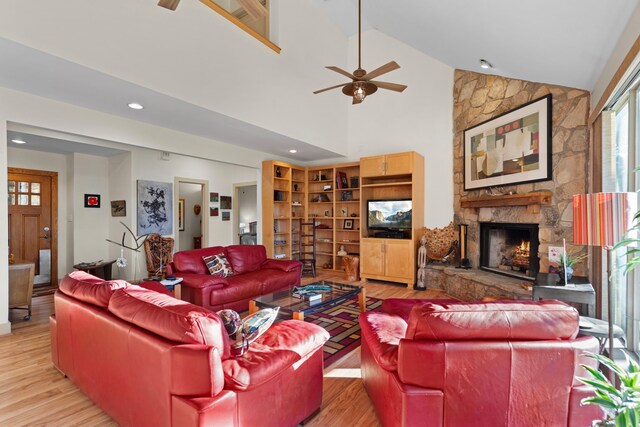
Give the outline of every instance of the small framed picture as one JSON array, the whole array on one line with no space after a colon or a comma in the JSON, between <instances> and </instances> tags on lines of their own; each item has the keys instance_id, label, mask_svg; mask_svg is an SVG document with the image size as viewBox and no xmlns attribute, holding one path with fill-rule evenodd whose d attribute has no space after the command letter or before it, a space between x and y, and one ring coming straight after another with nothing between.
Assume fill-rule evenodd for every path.
<instances>
[{"instance_id":1,"label":"small framed picture","mask_svg":"<svg viewBox=\"0 0 640 427\"><path fill-rule=\"evenodd\" d=\"M350 190L346 190L348 191L343 191L341 195L341 200L344 201L352 201L353 199L353 192Z\"/></svg>"},{"instance_id":2,"label":"small framed picture","mask_svg":"<svg viewBox=\"0 0 640 427\"><path fill-rule=\"evenodd\" d=\"M100 208L100 197L102 197L98 194L84 194L84 207L87 208Z\"/></svg>"},{"instance_id":3,"label":"small framed picture","mask_svg":"<svg viewBox=\"0 0 640 427\"><path fill-rule=\"evenodd\" d=\"M330 184L326 184L328 185L323 185L323 190L326 191L331 191L332 189L332 185Z\"/></svg>"},{"instance_id":4,"label":"small framed picture","mask_svg":"<svg viewBox=\"0 0 640 427\"><path fill-rule=\"evenodd\" d=\"M114 217L125 217L126 215L126 201L124 200L118 200L114 201L111 201L111 216Z\"/></svg>"},{"instance_id":5,"label":"small framed picture","mask_svg":"<svg viewBox=\"0 0 640 427\"><path fill-rule=\"evenodd\" d=\"M340 216L343 217L348 217L348 208L346 207L342 207L340 211Z\"/></svg>"},{"instance_id":6,"label":"small framed picture","mask_svg":"<svg viewBox=\"0 0 640 427\"><path fill-rule=\"evenodd\" d=\"M222 221L230 221L230 212L227 211L223 211L222 214Z\"/></svg>"},{"instance_id":7,"label":"small framed picture","mask_svg":"<svg viewBox=\"0 0 640 427\"><path fill-rule=\"evenodd\" d=\"M219 193L215 192L210 192L210 203L217 203L219 200Z\"/></svg>"},{"instance_id":8,"label":"small framed picture","mask_svg":"<svg viewBox=\"0 0 640 427\"><path fill-rule=\"evenodd\" d=\"M232 197L230 196L220 196L220 209L222 210L227 209L227 210L232 208Z\"/></svg>"},{"instance_id":9,"label":"small framed picture","mask_svg":"<svg viewBox=\"0 0 640 427\"><path fill-rule=\"evenodd\" d=\"M210 207L210 215L211 217L215 217L219 216L219 208L217 207Z\"/></svg>"},{"instance_id":10,"label":"small framed picture","mask_svg":"<svg viewBox=\"0 0 640 427\"><path fill-rule=\"evenodd\" d=\"M324 216L326 217L330 217L331 215L330 216L330 212L329 210L325 210L324 212Z\"/></svg>"},{"instance_id":11,"label":"small framed picture","mask_svg":"<svg viewBox=\"0 0 640 427\"><path fill-rule=\"evenodd\" d=\"M178 225L179 231L185 231L185 199L183 198L179 198L178 205Z\"/></svg>"},{"instance_id":12,"label":"small framed picture","mask_svg":"<svg viewBox=\"0 0 640 427\"><path fill-rule=\"evenodd\" d=\"M354 224L354 220L352 219L345 219L343 225L343 229L348 230L353 230Z\"/></svg>"}]
</instances>

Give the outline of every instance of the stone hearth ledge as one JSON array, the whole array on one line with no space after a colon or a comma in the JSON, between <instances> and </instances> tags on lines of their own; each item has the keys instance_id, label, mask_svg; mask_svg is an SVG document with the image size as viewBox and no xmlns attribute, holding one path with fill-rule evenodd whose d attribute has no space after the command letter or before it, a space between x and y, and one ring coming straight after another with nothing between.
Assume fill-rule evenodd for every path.
<instances>
[{"instance_id":1,"label":"stone hearth ledge","mask_svg":"<svg viewBox=\"0 0 640 427\"><path fill-rule=\"evenodd\" d=\"M524 299L531 300L533 283L522 279L504 276L478 269L462 269L435 265L427 266L426 280L427 288L444 290L450 296L466 301L481 301L484 297L512 299Z\"/></svg>"}]
</instances>

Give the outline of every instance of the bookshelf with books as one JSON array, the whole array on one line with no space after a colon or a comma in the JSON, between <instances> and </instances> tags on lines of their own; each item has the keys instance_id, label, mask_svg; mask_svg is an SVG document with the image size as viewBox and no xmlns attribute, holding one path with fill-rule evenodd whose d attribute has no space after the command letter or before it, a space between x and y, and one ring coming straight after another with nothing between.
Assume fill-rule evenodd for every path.
<instances>
[{"instance_id":1,"label":"bookshelf with books","mask_svg":"<svg viewBox=\"0 0 640 427\"><path fill-rule=\"evenodd\" d=\"M263 241L269 257L279 256L288 259L297 259L299 231L297 218L304 218L306 222L313 222L316 233L316 264L319 269L343 270L342 259L344 254L359 255L360 199L359 163L355 162L322 166L302 167L278 161L264 161L263 166L263 220L265 225L273 222L276 231L263 227ZM272 206L267 206L266 200L273 200ZM284 182L288 183L288 190L283 190ZM280 177L275 172L277 167L280 167ZM290 211L285 211L285 206L290 206ZM339 251L344 245L344 253Z\"/></svg>"}]
</instances>

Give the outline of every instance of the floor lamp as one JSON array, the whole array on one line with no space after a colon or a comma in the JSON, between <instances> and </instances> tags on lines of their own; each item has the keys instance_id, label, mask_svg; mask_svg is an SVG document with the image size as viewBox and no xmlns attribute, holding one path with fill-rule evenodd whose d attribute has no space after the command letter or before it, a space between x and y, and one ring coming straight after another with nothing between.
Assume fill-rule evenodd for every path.
<instances>
[{"instance_id":1,"label":"floor lamp","mask_svg":"<svg viewBox=\"0 0 640 427\"><path fill-rule=\"evenodd\" d=\"M622 240L626 232L631 228L637 205L636 193L595 193L593 194L582 194L573 196L573 243L578 245L601 246L607 253L607 300L609 357L613 359L613 325L612 280L611 276L612 260L611 251L614 245Z\"/></svg>"}]
</instances>

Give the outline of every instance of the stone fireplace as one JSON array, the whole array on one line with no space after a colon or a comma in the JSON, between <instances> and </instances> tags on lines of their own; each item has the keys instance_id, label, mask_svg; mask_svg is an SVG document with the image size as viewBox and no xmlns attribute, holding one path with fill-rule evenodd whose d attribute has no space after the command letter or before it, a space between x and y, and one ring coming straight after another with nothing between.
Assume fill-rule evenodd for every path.
<instances>
[{"instance_id":1,"label":"stone fireplace","mask_svg":"<svg viewBox=\"0 0 640 427\"><path fill-rule=\"evenodd\" d=\"M533 281L538 273L539 267L538 249L539 245L538 232L538 224L498 223L482 222L480 226L480 269L504 275Z\"/></svg>"}]
</instances>

